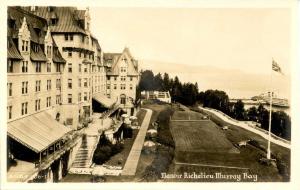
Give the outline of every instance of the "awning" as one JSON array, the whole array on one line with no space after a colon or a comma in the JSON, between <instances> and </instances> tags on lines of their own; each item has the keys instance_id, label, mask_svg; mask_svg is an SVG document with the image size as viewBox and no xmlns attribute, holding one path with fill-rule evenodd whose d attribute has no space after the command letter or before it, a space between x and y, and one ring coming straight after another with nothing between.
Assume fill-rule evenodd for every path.
<instances>
[{"instance_id":1,"label":"awning","mask_svg":"<svg viewBox=\"0 0 300 190\"><path fill-rule=\"evenodd\" d=\"M99 93L94 95L93 94L93 99L97 101L99 103L108 108L111 108L116 101L113 99L108 98L104 95Z\"/></svg>"},{"instance_id":2,"label":"awning","mask_svg":"<svg viewBox=\"0 0 300 190\"><path fill-rule=\"evenodd\" d=\"M45 112L41 112L36 114L29 116L25 118L14 121L8 123L8 127L7 132L10 137L37 153L41 152L63 137L67 133L71 131L70 129L65 126L61 124L51 117L51 115Z\"/></svg>"}]
</instances>

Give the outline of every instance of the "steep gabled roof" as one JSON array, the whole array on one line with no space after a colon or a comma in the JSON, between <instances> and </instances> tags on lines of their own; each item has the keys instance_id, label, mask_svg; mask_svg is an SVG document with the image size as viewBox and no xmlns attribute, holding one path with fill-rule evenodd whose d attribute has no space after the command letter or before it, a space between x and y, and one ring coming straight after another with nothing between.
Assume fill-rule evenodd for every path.
<instances>
[{"instance_id":1,"label":"steep gabled roof","mask_svg":"<svg viewBox=\"0 0 300 190\"><path fill-rule=\"evenodd\" d=\"M8 7L8 25L7 36L14 38L18 38L18 33L21 26L23 22L23 19L25 16L28 27L30 34L31 41L35 42L36 43L43 44L44 39L46 34L47 26L47 21L44 19L30 13L20 8L14 7ZM14 26L11 26L9 22L14 22ZM39 33L36 32L40 31L39 32Z\"/></svg>"},{"instance_id":2,"label":"steep gabled roof","mask_svg":"<svg viewBox=\"0 0 300 190\"><path fill-rule=\"evenodd\" d=\"M109 75L119 75L119 71L120 73L118 66L117 66L122 55L126 54L130 57L129 64L132 64L132 66L128 65L127 75L135 76L139 75L138 72L138 67L137 62L132 56L130 53L128 48L125 48L122 53L104 53L104 60L105 64L111 67L111 71L106 74Z\"/></svg>"},{"instance_id":3,"label":"steep gabled roof","mask_svg":"<svg viewBox=\"0 0 300 190\"><path fill-rule=\"evenodd\" d=\"M55 14L55 18L57 18L57 22L55 25L51 25L51 31L54 33L79 33L86 34L86 33L80 20L82 20L84 17L85 10L77 10L77 8L73 7L52 7L50 11L49 7L43 6L45 7L39 7L33 12L32 13L49 21ZM30 11L30 7L23 7L24 10Z\"/></svg>"},{"instance_id":4,"label":"steep gabled roof","mask_svg":"<svg viewBox=\"0 0 300 190\"><path fill-rule=\"evenodd\" d=\"M58 47L54 39L53 38L52 36L53 48L53 59L52 57L53 62L58 63L66 63L66 61L62 56L59 50L58 51Z\"/></svg>"}]
</instances>

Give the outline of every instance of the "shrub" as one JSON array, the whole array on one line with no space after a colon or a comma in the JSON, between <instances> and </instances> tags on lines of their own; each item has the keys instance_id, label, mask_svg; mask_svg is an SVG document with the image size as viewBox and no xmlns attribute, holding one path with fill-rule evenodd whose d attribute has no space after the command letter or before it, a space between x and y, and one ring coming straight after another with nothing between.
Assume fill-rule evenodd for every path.
<instances>
[{"instance_id":1,"label":"shrub","mask_svg":"<svg viewBox=\"0 0 300 190\"><path fill-rule=\"evenodd\" d=\"M104 134L102 134L100 138L99 142L93 156L93 162L99 165L103 164L104 163L110 159L110 157L122 151L124 147L123 148L123 144L119 143L113 144L108 140Z\"/></svg>"},{"instance_id":2,"label":"shrub","mask_svg":"<svg viewBox=\"0 0 300 190\"><path fill-rule=\"evenodd\" d=\"M174 157L174 149L169 147L159 147L157 151L157 153L154 160L153 160L152 164L148 166L145 170L143 177L145 181L151 182L156 181L161 178L161 173L166 172L167 172L168 168L172 161Z\"/></svg>"},{"instance_id":3,"label":"shrub","mask_svg":"<svg viewBox=\"0 0 300 190\"><path fill-rule=\"evenodd\" d=\"M168 108L164 110L160 112L160 113L158 116L158 124L159 122L157 137L157 142L164 145L175 148L175 144L172 135L170 131L169 122L170 117L173 113L173 110L169 108Z\"/></svg>"}]
</instances>

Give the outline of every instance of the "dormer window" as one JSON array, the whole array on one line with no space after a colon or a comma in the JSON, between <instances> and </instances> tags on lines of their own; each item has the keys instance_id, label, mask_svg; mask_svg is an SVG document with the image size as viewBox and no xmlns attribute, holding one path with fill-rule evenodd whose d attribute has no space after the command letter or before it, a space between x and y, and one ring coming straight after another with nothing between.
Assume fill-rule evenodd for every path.
<instances>
[{"instance_id":1,"label":"dormer window","mask_svg":"<svg viewBox=\"0 0 300 190\"><path fill-rule=\"evenodd\" d=\"M54 7L50 6L48 8L48 12L52 12L54 9Z\"/></svg>"},{"instance_id":2,"label":"dormer window","mask_svg":"<svg viewBox=\"0 0 300 190\"><path fill-rule=\"evenodd\" d=\"M22 40L21 49L21 51L28 51L28 41L24 40Z\"/></svg>"},{"instance_id":3,"label":"dormer window","mask_svg":"<svg viewBox=\"0 0 300 190\"><path fill-rule=\"evenodd\" d=\"M32 44L32 48L34 52L38 52L39 50L39 49L38 45L34 44Z\"/></svg>"},{"instance_id":4,"label":"dormer window","mask_svg":"<svg viewBox=\"0 0 300 190\"><path fill-rule=\"evenodd\" d=\"M36 33L40 38L41 35L41 30L38 28L34 28L34 29Z\"/></svg>"},{"instance_id":5,"label":"dormer window","mask_svg":"<svg viewBox=\"0 0 300 190\"><path fill-rule=\"evenodd\" d=\"M51 21L51 25L56 25L57 23L57 19L56 18L52 18Z\"/></svg>"},{"instance_id":6,"label":"dormer window","mask_svg":"<svg viewBox=\"0 0 300 190\"><path fill-rule=\"evenodd\" d=\"M14 19L10 19L9 21L9 25L11 29L12 28L15 29L16 27L16 21Z\"/></svg>"}]
</instances>

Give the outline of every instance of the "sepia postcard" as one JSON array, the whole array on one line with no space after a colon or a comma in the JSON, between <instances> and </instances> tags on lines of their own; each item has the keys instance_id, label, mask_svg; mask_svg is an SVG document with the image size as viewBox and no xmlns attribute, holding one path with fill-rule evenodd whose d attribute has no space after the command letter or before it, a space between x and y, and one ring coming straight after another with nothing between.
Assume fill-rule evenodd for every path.
<instances>
[{"instance_id":1,"label":"sepia postcard","mask_svg":"<svg viewBox=\"0 0 300 190\"><path fill-rule=\"evenodd\" d=\"M296 189L299 177L299 165L296 160L299 155L299 116L299 76L297 33L297 0L251 1L147 1L50 1L5 2L1 7L2 43L1 61L8 64L2 64L2 96L1 189L121 189L183 189Z\"/></svg>"}]
</instances>

